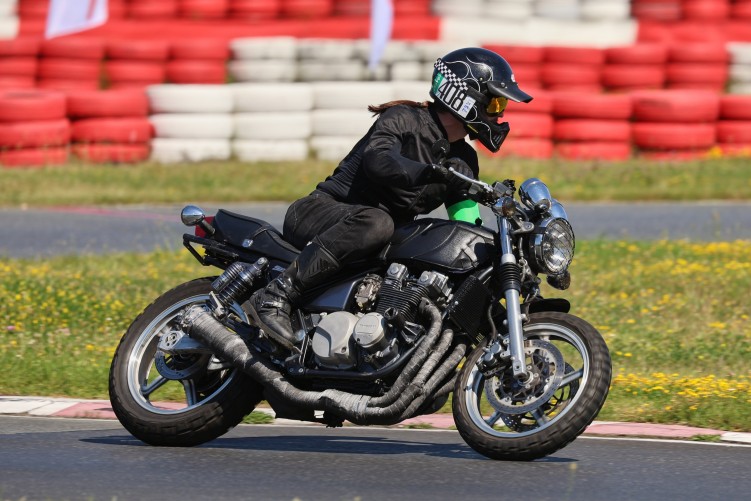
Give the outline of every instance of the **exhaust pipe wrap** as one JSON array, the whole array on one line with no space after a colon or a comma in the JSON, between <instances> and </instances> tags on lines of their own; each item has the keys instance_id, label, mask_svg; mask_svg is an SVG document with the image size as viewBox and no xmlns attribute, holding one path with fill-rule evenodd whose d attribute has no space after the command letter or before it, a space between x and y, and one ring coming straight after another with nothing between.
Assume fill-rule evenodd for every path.
<instances>
[{"instance_id":1,"label":"exhaust pipe wrap","mask_svg":"<svg viewBox=\"0 0 751 501\"><path fill-rule=\"evenodd\" d=\"M451 390L456 375L454 371L466 352L466 344L456 344L450 355L441 363L453 343L453 332L448 329L441 334L442 319L439 309L425 300L420 306L420 312L429 315L431 323L425 338L388 392L380 397L349 393L333 389L321 391L300 390L282 374L275 365L253 354L243 340L202 307L194 306L187 310L182 321L185 332L208 347L221 358L228 361L263 385L264 389L282 400L304 409L329 412L356 424L369 425L377 424L382 425L395 424L416 415L426 402L431 402Z\"/></svg>"}]
</instances>

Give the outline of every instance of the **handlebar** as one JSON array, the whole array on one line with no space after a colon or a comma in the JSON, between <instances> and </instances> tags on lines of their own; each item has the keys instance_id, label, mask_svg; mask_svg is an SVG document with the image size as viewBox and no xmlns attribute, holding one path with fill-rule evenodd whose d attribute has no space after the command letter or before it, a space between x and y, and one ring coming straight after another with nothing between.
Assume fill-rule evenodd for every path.
<instances>
[{"instance_id":1,"label":"handlebar","mask_svg":"<svg viewBox=\"0 0 751 501\"><path fill-rule=\"evenodd\" d=\"M502 182L496 181L492 186L480 180L468 177L458 172L452 168L448 168L448 172L452 175L468 183L470 186L467 191L471 198L481 204L492 208L502 197L513 196L515 190L514 181L510 180L506 180Z\"/></svg>"}]
</instances>

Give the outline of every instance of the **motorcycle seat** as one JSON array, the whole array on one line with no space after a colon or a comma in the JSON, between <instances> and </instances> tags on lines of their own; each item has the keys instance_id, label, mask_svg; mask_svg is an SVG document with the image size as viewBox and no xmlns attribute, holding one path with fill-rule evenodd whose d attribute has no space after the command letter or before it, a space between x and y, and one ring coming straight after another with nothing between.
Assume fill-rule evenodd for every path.
<instances>
[{"instance_id":1,"label":"motorcycle seat","mask_svg":"<svg viewBox=\"0 0 751 501\"><path fill-rule=\"evenodd\" d=\"M220 209L216 214L212 223L216 230L214 238L225 243L261 254L267 257L289 263L295 259L300 251L284 239L278 230L266 221Z\"/></svg>"}]
</instances>

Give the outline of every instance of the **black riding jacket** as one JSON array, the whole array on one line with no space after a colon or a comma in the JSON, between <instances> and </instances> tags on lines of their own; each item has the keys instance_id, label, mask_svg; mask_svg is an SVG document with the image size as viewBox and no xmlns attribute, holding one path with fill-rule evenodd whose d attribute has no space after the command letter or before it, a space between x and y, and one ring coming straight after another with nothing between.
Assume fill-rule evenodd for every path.
<instances>
[{"instance_id":1,"label":"black riding jacket","mask_svg":"<svg viewBox=\"0 0 751 501\"><path fill-rule=\"evenodd\" d=\"M406 105L397 105L382 112L365 136L360 139L331 175L318 185L317 189L329 194L339 201L381 208L390 214L396 223L414 219L418 214L426 214L444 203L450 206L467 198L465 193L449 191L447 185L439 182L430 182L432 171L431 165L442 161L432 151L434 143L441 139L446 139L447 135L435 111L435 105L431 104L427 109ZM463 139L450 144L450 150L446 158L455 157L463 159L470 167L477 179L479 170L477 154L470 144Z\"/></svg>"}]
</instances>

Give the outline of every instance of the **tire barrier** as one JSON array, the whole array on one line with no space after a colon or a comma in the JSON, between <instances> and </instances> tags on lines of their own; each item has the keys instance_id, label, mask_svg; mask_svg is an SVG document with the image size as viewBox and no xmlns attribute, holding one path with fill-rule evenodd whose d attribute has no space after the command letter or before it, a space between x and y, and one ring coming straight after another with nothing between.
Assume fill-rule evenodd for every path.
<instances>
[{"instance_id":1,"label":"tire barrier","mask_svg":"<svg viewBox=\"0 0 751 501\"><path fill-rule=\"evenodd\" d=\"M37 73L37 87L41 88L65 91L80 90L97 90L100 86L100 79L101 63L104 56L104 43L98 39L86 39L71 37L63 37L41 41L39 56L40 55Z\"/></svg>"},{"instance_id":2,"label":"tire barrier","mask_svg":"<svg viewBox=\"0 0 751 501\"><path fill-rule=\"evenodd\" d=\"M148 118L149 104L146 94L141 90L109 90L105 91L80 91L67 93L67 114L72 119L71 132L71 152L78 158L85 162L96 163L130 163L143 161L149 158L151 137L153 137L153 128Z\"/></svg>"},{"instance_id":3,"label":"tire barrier","mask_svg":"<svg viewBox=\"0 0 751 501\"><path fill-rule=\"evenodd\" d=\"M21 90L0 90L0 165L4 167L62 165L68 160L67 146L70 136L70 123L66 116L66 107L65 94L57 91L34 89L25 89Z\"/></svg>"},{"instance_id":4,"label":"tire barrier","mask_svg":"<svg viewBox=\"0 0 751 501\"><path fill-rule=\"evenodd\" d=\"M720 97L720 107L719 120L717 124L717 141L719 149L723 154L731 156L742 155L751 156L751 95L725 95Z\"/></svg>"}]
</instances>

